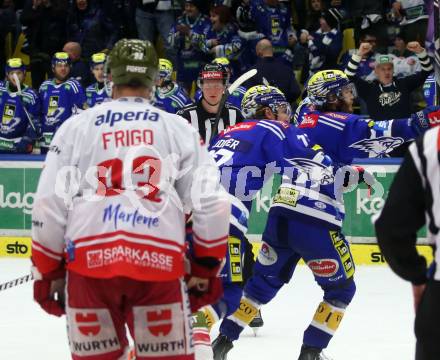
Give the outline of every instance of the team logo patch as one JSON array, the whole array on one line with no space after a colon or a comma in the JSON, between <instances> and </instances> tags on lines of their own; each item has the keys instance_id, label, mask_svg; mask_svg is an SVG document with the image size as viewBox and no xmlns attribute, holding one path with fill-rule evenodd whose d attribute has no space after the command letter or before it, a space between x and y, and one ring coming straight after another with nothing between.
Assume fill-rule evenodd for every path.
<instances>
[{"instance_id":1,"label":"team logo patch","mask_svg":"<svg viewBox=\"0 0 440 360\"><path fill-rule=\"evenodd\" d=\"M317 126L319 115L317 114L308 114L304 116L303 120L299 126L297 127L302 128L313 128Z\"/></svg>"},{"instance_id":2,"label":"team logo patch","mask_svg":"<svg viewBox=\"0 0 440 360\"><path fill-rule=\"evenodd\" d=\"M47 115L49 116L53 116L58 107L59 97L60 96L50 96L48 104L48 110Z\"/></svg>"},{"instance_id":3,"label":"team logo patch","mask_svg":"<svg viewBox=\"0 0 440 360\"><path fill-rule=\"evenodd\" d=\"M184 355L190 348L190 344L186 342L190 337L188 332L190 328L185 323L187 316L182 309L182 303L173 303L169 304L161 305L137 306L133 307L134 327L134 335L136 346L136 352L139 357L153 357L158 358L164 356L171 356Z\"/></svg>"},{"instance_id":4,"label":"team logo patch","mask_svg":"<svg viewBox=\"0 0 440 360\"><path fill-rule=\"evenodd\" d=\"M86 254L87 260L87 266L90 270L90 268L102 267L103 265L103 251L101 250L90 250L92 251L87 251L87 256Z\"/></svg>"},{"instance_id":5,"label":"team logo patch","mask_svg":"<svg viewBox=\"0 0 440 360\"><path fill-rule=\"evenodd\" d=\"M369 153L373 153L377 157L382 156L390 152L404 142L403 138L397 137L392 137L385 136L372 139L367 139L359 141L350 145L350 147Z\"/></svg>"},{"instance_id":6,"label":"team logo patch","mask_svg":"<svg viewBox=\"0 0 440 360\"><path fill-rule=\"evenodd\" d=\"M339 264L336 260L332 259L321 259L317 260L311 260L307 262L307 264L312 271L314 275L318 276L319 277L330 277L336 274L339 268Z\"/></svg>"},{"instance_id":7,"label":"team logo patch","mask_svg":"<svg viewBox=\"0 0 440 360\"><path fill-rule=\"evenodd\" d=\"M81 309L66 307L68 326L69 341L71 352L78 356L93 356L100 355L115 351L120 349L120 344L109 310L105 309Z\"/></svg>"},{"instance_id":8,"label":"team logo patch","mask_svg":"<svg viewBox=\"0 0 440 360\"><path fill-rule=\"evenodd\" d=\"M273 248L269 245L267 243L263 242L260 251L258 255L258 261L263 265L264 265L268 266L273 264L276 263L276 262L278 258L277 254Z\"/></svg>"},{"instance_id":9,"label":"team logo patch","mask_svg":"<svg viewBox=\"0 0 440 360\"><path fill-rule=\"evenodd\" d=\"M6 125L9 124L14 117L16 108L15 105L7 104L6 104L4 108L2 119L2 124Z\"/></svg>"}]
</instances>

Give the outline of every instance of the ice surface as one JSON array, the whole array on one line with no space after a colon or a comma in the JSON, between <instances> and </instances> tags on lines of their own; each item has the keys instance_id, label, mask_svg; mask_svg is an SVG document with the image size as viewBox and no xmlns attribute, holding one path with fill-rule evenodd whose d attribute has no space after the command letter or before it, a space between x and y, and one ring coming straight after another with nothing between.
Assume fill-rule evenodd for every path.
<instances>
[{"instance_id":1,"label":"ice surface","mask_svg":"<svg viewBox=\"0 0 440 360\"><path fill-rule=\"evenodd\" d=\"M356 273L357 293L326 353L335 360L386 360L391 359L408 360L413 359L414 348L412 295L410 284L398 279L387 267L359 266ZM283 288L273 302L262 308L262 314L266 325L259 330L258 337L254 337L251 329L246 329L231 351L228 360L296 360L301 346L303 332L312 318L315 309L322 297L321 291L315 283L309 269L299 265L290 283ZM47 315L32 300L32 287L30 282L4 291L0 291L0 359L26 360L30 359L53 360L69 359L64 319ZM29 260L7 259L3 257L0 261L0 283L25 275L29 272L30 264ZM214 329L213 338L218 334Z\"/></svg>"}]
</instances>

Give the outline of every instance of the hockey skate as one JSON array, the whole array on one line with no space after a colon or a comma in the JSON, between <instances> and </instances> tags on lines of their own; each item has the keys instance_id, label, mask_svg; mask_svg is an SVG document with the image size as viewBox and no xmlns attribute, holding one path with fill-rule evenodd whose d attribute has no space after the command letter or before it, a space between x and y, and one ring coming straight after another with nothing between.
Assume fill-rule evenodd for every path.
<instances>
[{"instance_id":1,"label":"hockey skate","mask_svg":"<svg viewBox=\"0 0 440 360\"><path fill-rule=\"evenodd\" d=\"M251 327L254 333L254 336L257 336L258 331L264 324L264 322L261 315L261 309L259 309L257 314L249 324L249 327Z\"/></svg>"},{"instance_id":2,"label":"hockey skate","mask_svg":"<svg viewBox=\"0 0 440 360\"><path fill-rule=\"evenodd\" d=\"M299 356L298 360L333 360L323 354L321 349L306 346L302 345L301 352Z\"/></svg>"},{"instance_id":3,"label":"hockey skate","mask_svg":"<svg viewBox=\"0 0 440 360\"><path fill-rule=\"evenodd\" d=\"M231 340L229 339L224 335L220 334L214 341L212 344L213 351L214 355L214 360L227 360L227 353L233 348L233 344Z\"/></svg>"}]
</instances>

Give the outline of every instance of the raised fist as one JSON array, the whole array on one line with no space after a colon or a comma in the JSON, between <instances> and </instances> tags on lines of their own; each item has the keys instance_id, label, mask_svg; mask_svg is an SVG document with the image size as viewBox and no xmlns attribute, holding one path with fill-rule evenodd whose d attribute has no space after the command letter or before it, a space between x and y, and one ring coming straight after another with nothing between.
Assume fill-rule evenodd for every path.
<instances>
[{"instance_id":1,"label":"raised fist","mask_svg":"<svg viewBox=\"0 0 440 360\"><path fill-rule=\"evenodd\" d=\"M407 48L408 50L413 52L417 54L423 52L425 49L421 46L419 42L415 41L414 41L407 43Z\"/></svg>"},{"instance_id":2,"label":"raised fist","mask_svg":"<svg viewBox=\"0 0 440 360\"><path fill-rule=\"evenodd\" d=\"M372 49L372 45L369 43L361 43L357 52L358 55L362 57L366 56Z\"/></svg>"}]
</instances>

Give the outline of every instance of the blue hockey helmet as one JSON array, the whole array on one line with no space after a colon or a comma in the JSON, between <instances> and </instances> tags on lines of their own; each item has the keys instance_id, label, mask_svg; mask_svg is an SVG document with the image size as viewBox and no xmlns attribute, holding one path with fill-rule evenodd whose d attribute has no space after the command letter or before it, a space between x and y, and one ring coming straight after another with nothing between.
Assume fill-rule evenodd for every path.
<instances>
[{"instance_id":1,"label":"blue hockey helmet","mask_svg":"<svg viewBox=\"0 0 440 360\"><path fill-rule=\"evenodd\" d=\"M263 109L266 107L270 108L274 114L279 114L281 109L290 119L291 115L291 108L284 95L279 89L273 86L260 85L256 85L247 90L241 102L241 109L243 114L246 119L256 118L261 117Z\"/></svg>"},{"instance_id":2,"label":"blue hockey helmet","mask_svg":"<svg viewBox=\"0 0 440 360\"><path fill-rule=\"evenodd\" d=\"M354 94L354 87L344 72L339 70L324 70L316 73L310 78L306 86L307 95L313 105L318 106L322 106L326 103L336 102L338 98L341 98L342 90L349 87Z\"/></svg>"}]
</instances>

